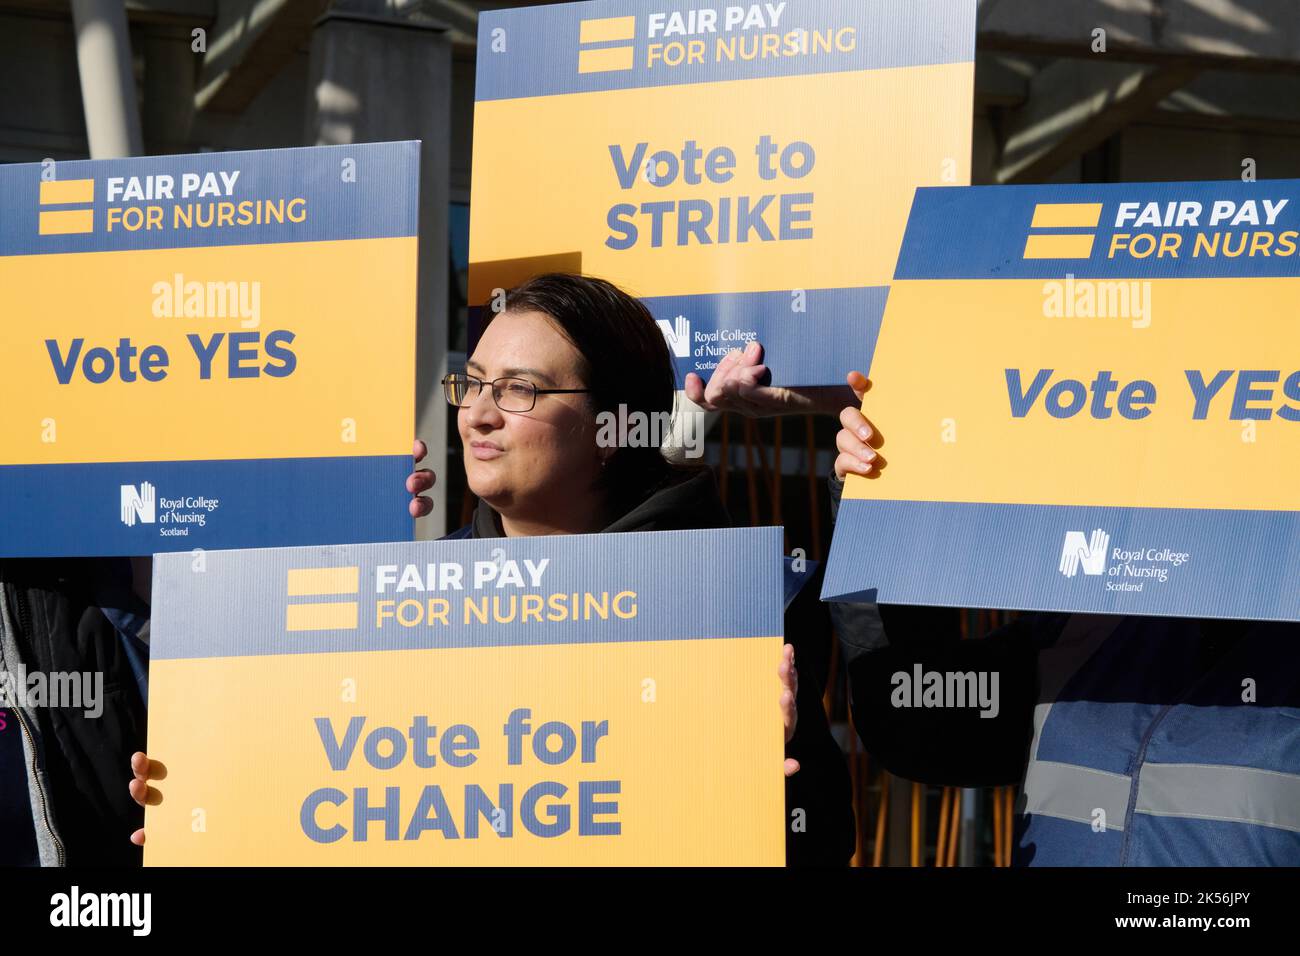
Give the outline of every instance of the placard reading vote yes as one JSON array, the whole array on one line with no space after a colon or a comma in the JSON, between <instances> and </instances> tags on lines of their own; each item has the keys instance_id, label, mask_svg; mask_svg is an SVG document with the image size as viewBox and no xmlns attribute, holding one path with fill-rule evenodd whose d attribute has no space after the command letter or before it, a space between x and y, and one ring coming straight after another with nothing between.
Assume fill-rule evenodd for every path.
<instances>
[{"instance_id":1,"label":"placard reading vote yes","mask_svg":"<svg viewBox=\"0 0 1300 956\"><path fill-rule=\"evenodd\" d=\"M864 410L881 431L884 464L875 479L850 478L838 518L823 594L827 600L865 598L894 603L1277 620L1300 620L1300 389L1300 181L922 189L917 192L876 354Z\"/></svg>"}]
</instances>

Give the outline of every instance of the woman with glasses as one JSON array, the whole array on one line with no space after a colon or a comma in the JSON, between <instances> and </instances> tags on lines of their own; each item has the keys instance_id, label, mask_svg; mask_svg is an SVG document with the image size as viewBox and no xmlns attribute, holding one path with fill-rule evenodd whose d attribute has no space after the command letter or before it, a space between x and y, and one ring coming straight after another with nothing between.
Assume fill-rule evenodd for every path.
<instances>
[{"instance_id":1,"label":"woman with glasses","mask_svg":"<svg viewBox=\"0 0 1300 956\"><path fill-rule=\"evenodd\" d=\"M720 528L730 524L710 470L670 464L656 443L620 447L599 440L598 416L603 412L653 419L672 414L677 384L673 357L652 316L639 301L600 279L554 273L536 278L505 294L506 308L491 318L464 370L447 376L443 383L447 400L456 408L468 488L480 499L471 523L448 538L479 538ZM773 667L784 684L778 700L786 728L787 860L790 864L844 865L855 849L849 778L843 757L829 730L822 703L830 622L813 627L801 623L821 610L816 587L807 584L786 615L788 643ZM717 390L759 381L763 367L733 359L707 397L698 378L687 384L699 401L725 398ZM412 516L426 515L433 505L420 494L432 487L436 477L426 468L408 477ZM142 803L151 798L151 765L143 753L134 755L131 794ZM796 647L805 666L801 682L795 668ZM425 455L424 443L416 442L417 463Z\"/></svg>"}]
</instances>

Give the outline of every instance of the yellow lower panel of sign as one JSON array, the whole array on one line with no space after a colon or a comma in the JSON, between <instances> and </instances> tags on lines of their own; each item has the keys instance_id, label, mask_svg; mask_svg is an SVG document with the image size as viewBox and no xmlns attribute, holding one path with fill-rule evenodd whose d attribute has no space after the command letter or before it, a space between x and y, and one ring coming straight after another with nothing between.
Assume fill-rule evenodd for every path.
<instances>
[{"instance_id":1,"label":"yellow lower panel of sign","mask_svg":"<svg viewBox=\"0 0 1300 956\"><path fill-rule=\"evenodd\" d=\"M148 865L781 865L784 861L784 796L778 666L782 640L775 637L167 660L152 662L150 755L166 766L162 803L147 809Z\"/></svg>"}]
</instances>

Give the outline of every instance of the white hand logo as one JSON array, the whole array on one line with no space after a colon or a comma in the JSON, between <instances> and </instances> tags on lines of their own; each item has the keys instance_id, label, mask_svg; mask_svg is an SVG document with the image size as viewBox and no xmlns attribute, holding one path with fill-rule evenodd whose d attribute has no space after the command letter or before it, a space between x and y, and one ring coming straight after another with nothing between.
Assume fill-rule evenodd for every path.
<instances>
[{"instance_id":1,"label":"white hand logo","mask_svg":"<svg viewBox=\"0 0 1300 956\"><path fill-rule=\"evenodd\" d=\"M690 322L684 315L678 315L671 326L667 320L656 320L659 327L674 355L679 358L690 358Z\"/></svg>"},{"instance_id":2,"label":"white hand logo","mask_svg":"<svg viewBox=\"0 0 1300 956\"><path fill-rule=\"evenodd\" d=\"M1061 553L1059 569L1060 573L1067 577L1073 577L1077 574L1080 552L1087 545L1081 532L1066 532L1065 541Z\"/></svg>"},{"instance_id":3,"label":"white hand logo","mask_svg":"<svg viewBox=\"0 0 1300 956\"><path fill-rule=\"evenodd\" d=\"M122 485L120 491L121 521L128 526L134 526L137 514L143 523L154 523L156 513L156 489L151 483L145 482L140 487L139 492L133 485Z\"/></svg>"},{"instance_id":4,"label":"white hand logo","mask_svg":"<svg viewBox=\"0 0 1300 956\"><path fill-rule=\"evenodd\" d=\"M1086 539L1083 532L1070 531L1066 533L1060 560L1059 570L1064 576L1075 577L1081 564L1086 575L1099 575L1105 572L1105 563L1110 537L1108 533L1099 528L1093 531L1090 540Z\"/></svg>"}]
</instances>

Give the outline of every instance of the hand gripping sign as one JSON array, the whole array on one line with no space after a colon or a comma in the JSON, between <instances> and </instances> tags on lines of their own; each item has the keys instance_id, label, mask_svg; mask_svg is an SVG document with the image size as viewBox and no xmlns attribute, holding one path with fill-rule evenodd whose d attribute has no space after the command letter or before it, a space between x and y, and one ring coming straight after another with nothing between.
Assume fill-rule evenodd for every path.
<instances>
[{"instance_id":1,"label":"hand gripping sign","mask_svg":"<svg viewBox=\"0 0 1300 956\"><path fill-rule=\"evenodd\" d=\"M873 386L863 406L882 436L883 465L874 479L849 478L839 514L822 597L916 604L1284 620L1300 620L1300 329L1300 181L1265 181L932 189L917 190L871 372Z\"/></svg>"},{"instance_id":2,"label":"hand gripping sign","mask_svg":"<svg viewBox=\"0 0 1300 956\"><path fill-rule=\"evenodd\" d=\"M111 555L212 548L411 538L404 491L413 421L418 143L394 143L4 166L0 174L0 556Z\"/></svg>"},{"instance_id":3,"label":"hand gripping sign","mask_svg":"<svg viewBox=\"0 0 1300 956\"><path fill-rule=\"evenodd\" d=\"M156 558L148 752L167 767L160 804L147 808L146 862L151 865L281 864L286 865L782 865L784 854L783 737L777 671L783 639L783 584L779 529L767 528L209 552L200 572L186 554Z\"/></svg>"},{"instance_id":4,"label":"hand gripping sign","mask_svg":"<svg viewBox=\"0 0 1300 956\"><path fill-rule=\"evenodd\" d=\"M969 182L975 7L969 0L791 0L761 3L698 3L679 11L653 0L604 0L485 12L479 19L470 246L470 305L500 310L501 291L540 271L580 272L608 279L640 297L657 320L676 358L679 381L690 371L708 378L723 355L756 339L767 348L766 361L779 385L842 384L845 365L868 357L880 321L912 191L918 185Z\"/></svg>"}]
</instances>

